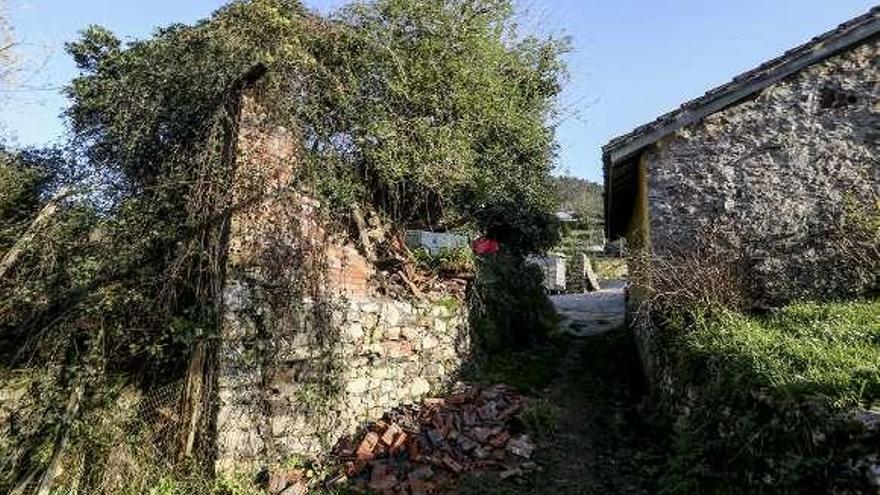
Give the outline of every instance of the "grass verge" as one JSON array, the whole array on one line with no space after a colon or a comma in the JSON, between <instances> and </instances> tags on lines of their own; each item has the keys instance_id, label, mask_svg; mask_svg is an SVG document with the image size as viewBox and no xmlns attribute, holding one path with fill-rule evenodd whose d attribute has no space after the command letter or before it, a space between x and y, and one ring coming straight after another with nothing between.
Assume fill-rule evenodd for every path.
<instances>
[{"instance_id":1,"label":"grass verge","mask_svg":"<svg viewBox=\"0 0 880 495\"><path fill-rule=\"evenodd\" d=\"M559 362L565 354L566 347L571 344L571 338L563 335L553 335L547 342L526 350L512 350L500 351L489 355L479 367L472 379L477 382L490 384L501 383L512 386L527 394L536 394L550 385L557 376Z\"/></svg>"},{"instance_id":2,"label":"grass verge","mask_svg":"<svg viewBox=\"0 0 880 495\"><path fill-rule=\"evenodd\" d=\"M866 459L875 454L880 434L868 431L852 420L852 410L876 408L880 399L880 300L824 304L799 303L765 316L748 316L733 312L695 312L672 319L664 347L674 391L665 398L668 407L676 411L678 421L674 441L675 447L662 483L666 493L869 493Z\"/></svg>"}]
</instances>

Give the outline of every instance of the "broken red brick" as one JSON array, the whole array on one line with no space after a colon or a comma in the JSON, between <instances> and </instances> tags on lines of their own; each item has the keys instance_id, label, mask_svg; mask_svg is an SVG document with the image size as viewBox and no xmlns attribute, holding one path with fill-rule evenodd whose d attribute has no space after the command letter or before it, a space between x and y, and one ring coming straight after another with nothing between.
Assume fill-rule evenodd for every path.
<instances>
[{"instance_id":1,"label":"broken red brick","mask_svg":"<svg viewBox=\"0 0 880 495\"><path fill-rule=\"evenodd\" d=\"M460 448L466 453L473 451L478 446L477 443L465 435L462 435L457 438L457 442Z\"/></svg>"},{"instance_id":2,"label":"broken red brick","mask_svg":"<svg viewBox=\"0 0 880 495\"><path fill-rule=\"evenodd\" d=\"M419 480L413 480L408 483L410 492L413 495L426 495L431 492L429 492L428 484L426 482Z\"/></svg>"},{"instance_id":3,"label":"broken red brick","mask_svg":"<svg viewBox=\"0 0 880 495\"><path fill-rule=\"evenodd\" d=\"M381 438L382 441L385 445L390 446L393 444L397 436L403 432L395 423L391 423L387 428Z\"/></svg>"},{"instance_id":4,"label":"broken red brick","mask_svg":"<svg viewBox=\"0 0 880 495\"><path fill-rule=\"evenodd\" d=\"M499 433L490 428L482 427L475 427L470 430L469 433L474 439L481 443L487 442L489 438L493 435Z\"/></svg>"},{"instance_id":5,"label":"broken red brick","mask_svg":"<svg viewBox=\"0 0 880 495\"><path fill-rule=\"evenodd\" d=\"M382 463L378 463L373 466L369 486L372 490L381 491L390 490L400 483L399 481L388 465Z\"/></svg>"},{"instance_id":6,"label":"broken red brick","mask_svg":"<svg viewBox=\"0 0 880 495\"><path fill-rule=\"evenodd\" d=\"M389 452L391 455L395 455L403 451L404 446L409 438L405 432L401 432L395 439L393 443L389 447Z\"/></svg>"},{"instance_id":7,"label":"broken red brick","mask_svg":"<svg viewBox=\"0 0 880 495\"><path fill-rule=\"evenodd\" d=\"M448 403L455 405L461 405L466 403L471 400L471 396L467 394L456 394L451 396L446 399Z\"/></svg>"},{"instance_id":8,"label":"broken red brick","mask_svg":"<svg viewBox=\"0 0 880 495\"><path fill-rule=\"evenodd\" d=\"M403 406L387 413L382 420L372 424L356 450L356 462L346 465L347 473L362 472L365 466L372 467L368 479L360 478L361 482L380 494L404 495L436 493L436 490L445 490L448 484L463 473L480 470L496 470L504 473L504 477L517 476L522 467L511 456L529 457L534 447L524 435L511 440L509 419L522 409L523 398L507 387L500 386L461 392L445 399L439 398L425 399L420 406ZM341 446L339 453L352 450Z\"/></svg>"},{"instance_id":9,"label":"broken red brick","mask_svg":"<svg viewBox=\"0 0 880 495\"><path fill-rule=\"evenodd\" d=\"M368 432L359 446L356 452L357 460L368 461L376 457L376 450L379 440L379 435L374 432Z\"/></svg>"},{"instance_id":10,"label":"broken red brick","mask_svg":"<svg viewBox=\"0 0 880 495\"><path fill-rule=\"evenodd\" d=\"M433 446L433 447L438 448L442 448L446 445L445 439L443 435L439 430L435 429L431 429L427 431L428 438Z\"/></svg>"},{"instance_id":11,"label":"broken red brick","mask_svg":"<svg viewBox=\"0 0 880 495\"><path fill-rule=\"evenodd\" d=\"M407 452L410 459L417 461L421 458L421 450L418 439L417 439L407 444Z\"/></svg>"},{"instance_id":12,"label":"broken red brick","mask_svg":"<svg viewBox=\"0 0 880 495\"><path fill-rule=\"evenodd\" d=\"M510 439L510 435L506 432L502 432L490 438L489 442L493 447L499 448L503 447L508 441Z\"/></svg>"},{"instance_id":13,"label":"broken red brick","mask_svg":"<svg viewBox=\"0 0 880 495\"><path fill-rule=\"evenodd\" d=\"M431 479L434 475L434 470L429 466L423 466L409 473L407 477L409 481L422 480Z\"/></svg>"},{"instance_id":14,"label":"broken red brick","mask_svg":"<svg viewBox=\"0 0 880 495\"><path fill-rule=\"evenodd\" d=\"M442 460L444 465L453 472L457 474L461 472L464 468L462 465L453 459L449 455L445 455Z\"/></svg>"},{"instance_id":15,"label":"broken red brick","mask_svg":"<svg viewBox=\"0 0 880 495\"><path fill-rule=\"evenodd\" d=\"M479 408L477 412L481 419L485 421L493 421L497 419L497 405L493 402L488 402L483 406Z\"/></svg>"}]
</instances>

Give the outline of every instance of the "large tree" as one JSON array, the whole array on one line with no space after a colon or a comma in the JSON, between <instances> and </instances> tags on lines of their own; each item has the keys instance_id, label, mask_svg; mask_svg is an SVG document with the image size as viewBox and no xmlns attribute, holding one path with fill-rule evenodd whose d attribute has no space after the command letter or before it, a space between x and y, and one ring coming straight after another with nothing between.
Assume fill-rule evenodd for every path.
<instances>
[{"instance_id":1,"label":"large tree","mask_svg":"<svg viewBox=\"0 0 880 495\"><path fill-rule=\"evenodd\" d=\"M552 207L550 172L555 151L554 128L555 106L565 68L560 59L567 46L564 41L519 36L514 27L510 0L381 0L349 6L327 21L314 16L293 0L253 0L233 3L217 12L211 19L191 27L175 26L159 31L152 39L123 46L110 32L94 26L69 48L83 73L68 90L75 103L68 113L76 134L92 162L122 172L132 187L141 187L197 154L209 129L210 116L234 80L255 64L266 64L269 73L261 85L263 100L277 118L301 129L311 156L312 179L334 207L344 210L355 203L367 203L404 224L438 226L458 224L486 205L511 204L547 211Z\"/></svg>"}]
</instances>

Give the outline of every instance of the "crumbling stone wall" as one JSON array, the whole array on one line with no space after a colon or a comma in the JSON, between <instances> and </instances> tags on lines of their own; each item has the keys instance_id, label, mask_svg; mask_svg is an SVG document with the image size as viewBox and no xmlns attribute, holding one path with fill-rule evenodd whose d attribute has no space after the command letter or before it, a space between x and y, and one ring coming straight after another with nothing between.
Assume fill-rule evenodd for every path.
<instances>
[{"instance_id":1,"label":"crumbling stone wall","mask_svg":"<svg viewBox=\"0 0 880 495\"><path fill-rule=\"evenodd\" d=\"M838 247L827 234L842 222L848 204L871 206L880 198L880 46L876 38L805 69L764 90L751 99L725 109L667 137L643 157L647 162L651 242L658 255L696 248L701 238L730 251L732 260L743 254L747 257L748 276L756 293L772 301L857 293L871 282L857 278L842 261Z\"/></svg>"},{"instance_id":2,"label":"crumbling stone wall","mask_svg":"<svg viewBox=\"0 0 880 495\"><path fill-rule=\"evenodd\" d=\"M300 165L295 133L278 125L250 98L243 99L237 143L234 199L217 361L216 469L223 471L245 470L300 456L316 456L329 451L337 440L394 406L414 402L452 382L470 357L471 345L466 308L454 293L410 300L379 295L371 282L375 269L349 242L330 233L320 214L320 205L299 187L295 173Z\"/></svg>"}]
</instances>

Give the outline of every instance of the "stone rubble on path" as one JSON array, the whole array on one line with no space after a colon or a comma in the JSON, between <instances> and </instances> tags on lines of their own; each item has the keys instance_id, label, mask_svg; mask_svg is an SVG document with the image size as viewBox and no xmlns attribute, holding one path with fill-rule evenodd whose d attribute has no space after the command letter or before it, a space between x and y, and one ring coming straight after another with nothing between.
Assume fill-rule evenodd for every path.
<instances>
[{"instance_id":1,"label":"stone rubble on path","mask_svg":"<svg viewBox=\"0 0 880 495\"><path fill-rule=\"evenodd\" d=\"M496 385L488 387L471 388L444 398L425 399L420 405L400 407L384 415L383 419L371 424L363 435L337 449L336 456L343 468L338 482L348 481L354 485L368 488L384 495L421 495L437 493L453 484L456 479L467 473L494 471L503 479L522 474L524 470L534 467L534 463L528 462L535 447L527 435L514 433L512 426L513 419L523 408L525 399L507 386Z\"/></svg>"}]
</instances>

